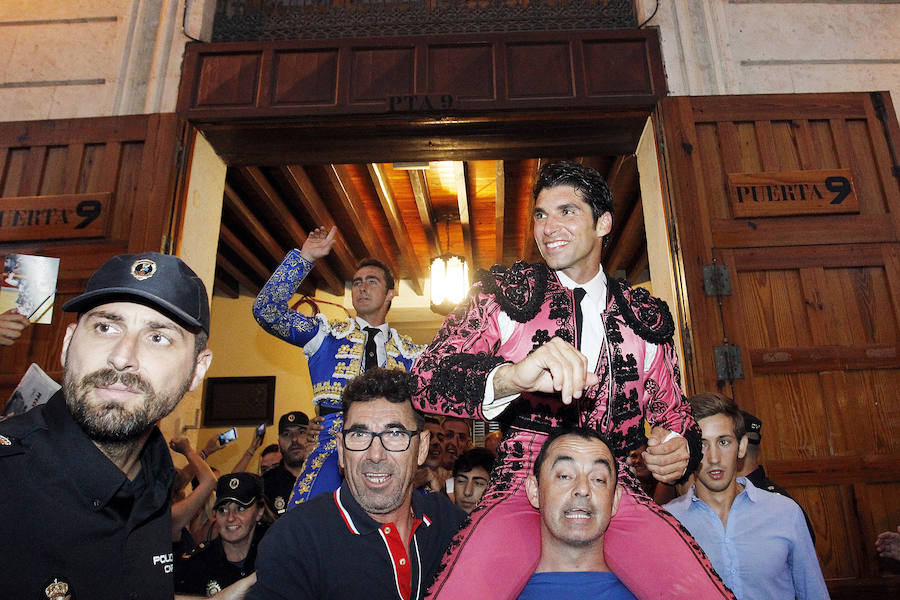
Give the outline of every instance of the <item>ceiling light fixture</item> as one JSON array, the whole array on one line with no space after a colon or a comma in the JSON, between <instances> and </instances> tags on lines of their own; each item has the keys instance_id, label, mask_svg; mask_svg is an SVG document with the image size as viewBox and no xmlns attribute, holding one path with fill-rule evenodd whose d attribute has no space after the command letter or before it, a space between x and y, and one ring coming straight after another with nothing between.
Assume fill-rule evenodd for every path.
<instances>
[{"instance_id":1,"label":"ceiling light fixture","mask_svg":"<svg viewBox=\"0 0 900 600\"><path fill-rule=\"evenodd\" d=\"M447 252L432 260L430 269L431 287L431 310L437 314L447 315L464 299L469 288L469 277L468 266L464 258L449 252L450 244L449 233L450 215L448 215L446 221Z\"/></svg>"}]
</instances>

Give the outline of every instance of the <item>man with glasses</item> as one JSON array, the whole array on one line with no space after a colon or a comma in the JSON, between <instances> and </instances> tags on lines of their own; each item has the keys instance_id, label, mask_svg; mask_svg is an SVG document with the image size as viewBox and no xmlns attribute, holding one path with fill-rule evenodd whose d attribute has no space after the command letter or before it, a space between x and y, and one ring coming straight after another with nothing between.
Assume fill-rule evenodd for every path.
<instances>
[{"instance_id":1,"label":"man with glasses","mask_svg":"<svg viewBox=\"0 0 900 600\"><path fill-rule=\"evenodd\" d=\"M375 368L354 379L344 390L342 401L344 421L336 449L345 477L342 486L331 494L323 494L291 510L275 523L261 544L257 567L257 583L248 594L250 600L324 598L335 600L364 598L413 600L423 598L440 563L441 556L466 515L440 494L413 494L413 481L417 467L426 461L431 433L424 429L424 418L411 405L409 375L403 371Z\"/></svg>"}]
</instances>

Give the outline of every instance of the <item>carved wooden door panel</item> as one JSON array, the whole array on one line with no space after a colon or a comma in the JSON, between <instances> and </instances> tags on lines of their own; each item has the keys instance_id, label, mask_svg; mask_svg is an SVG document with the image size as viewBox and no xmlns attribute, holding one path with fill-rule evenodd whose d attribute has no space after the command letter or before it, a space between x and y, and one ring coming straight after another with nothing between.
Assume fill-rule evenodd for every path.
<instances>
[{"instance_id":1,"label":"carved wooden door panel","mask_svg":"<svg viewBox=\"0 0 900 600\"><path fill-rule=\"evenodd\" d=\"M834 597L885 597L899 588L887 561L879 562L872 545L876 534L900 525L900 256L900 173L894 148L900 143L900 131L887 94L850 93L771 96L742 96L666 99L661 106L670 198L680 252L686 359L686 386L693 392L719 389L763 421L762 460L770 477L786 488L807 510L817 533L817 554ZM742 376L729 367L742 366Z\"/></svg>"}]
</instances>

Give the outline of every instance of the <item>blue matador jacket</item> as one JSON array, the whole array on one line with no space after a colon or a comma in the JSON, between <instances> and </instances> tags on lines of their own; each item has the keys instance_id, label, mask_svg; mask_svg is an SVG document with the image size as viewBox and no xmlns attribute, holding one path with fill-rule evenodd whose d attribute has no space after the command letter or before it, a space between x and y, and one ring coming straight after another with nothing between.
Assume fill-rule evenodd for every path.
<instances>
[{"instance_id":1,"label":"blue matador jacket","mask_svg":"<svg viewBox=\"0 0 900 600\"><path fill-rule=\"evenodd\" d=\"M341 403L341 395L347 383L362 372L366 332L361 329L356 319L329 320L323 313L310 317L291 309L290 302L296 290L315 265L301 256L299 250L293 249L287 255L257 296L252 311L255 319L266 331L302 349L307 358L313 389L313 401L325 418L316 448L311 451L294 488L289 505L294 506L320 493L337 489L340 485L336 454L336 437L342 426ZM379 366L408 370L424 348L392 328L385 344L386 363Z\"/></svg>"}]
</instances>

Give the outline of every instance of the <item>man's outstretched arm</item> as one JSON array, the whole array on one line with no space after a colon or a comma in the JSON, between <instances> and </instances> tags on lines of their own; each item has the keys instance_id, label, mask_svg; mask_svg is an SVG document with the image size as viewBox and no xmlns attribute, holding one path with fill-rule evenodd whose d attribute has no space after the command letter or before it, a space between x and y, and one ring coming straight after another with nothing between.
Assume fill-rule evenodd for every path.
<instances>
[{"instance_id":1,"label":"man's outstretched arm","mask_svg":"<svg viewBox=\"0 0 900 600\"><path fill-rule=\"evenodd\" d=\"M297 289L312 269L316 261L328 254L334 244L337 231L335 226L329 232L320 227L311 232L299 251L295 249L290 251L258 294L252 309L253 316L264 330L294 345L303 347L315 336L319 329L319 324L316 318L303 315L292 309L289 303Z\"/></svg>"}]
</instances>

